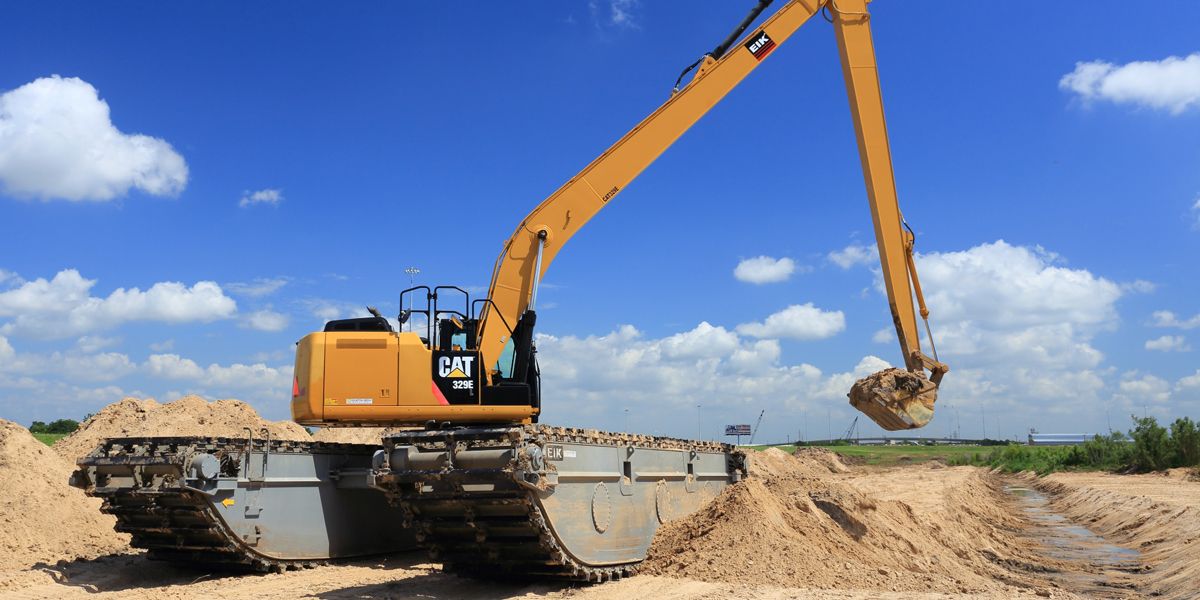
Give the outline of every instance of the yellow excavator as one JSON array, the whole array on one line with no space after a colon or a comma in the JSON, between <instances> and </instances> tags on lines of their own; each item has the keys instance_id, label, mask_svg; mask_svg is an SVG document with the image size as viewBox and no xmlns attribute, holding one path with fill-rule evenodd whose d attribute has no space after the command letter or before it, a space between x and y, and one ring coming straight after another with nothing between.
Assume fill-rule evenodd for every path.
<instances>
[{"instance_id":1,"label":"yellow excavator","mask_svg":"<svg viewBox=\"0 0 1200 600\"><path fill-rule=\"evenodd\" d=\"M105 500L104 510L118 517L118 527L155 558L269 570L420 545L451 571L488 576L511 575L602 580L629 574L644 557L658 524L690 513L748 472L744 453L728 444L540 425L541 390L534 335L539 282L566 242L686 131L815 15L821 14L835 27L887 294L906 368L886 370L854 383L850 403L887 430L918 428L931 420L939 382L949 367L922 351L916 317L918 305L932 347L928 316L915 270L912 233L899 211L866 0L791 0L753 28L772 1L761 0L727 38L682 72L669 99L526 216L503 246L485 297L475 298L457 286L416 286L401 292L400 332L373 307L369 317L333 321L298 342L291 408L295 422L317 426L384 426L398 428L374 445L303 443L256 438L127 438L108 441L80 462L72 482Z\"/></svg>"}]
</instances>

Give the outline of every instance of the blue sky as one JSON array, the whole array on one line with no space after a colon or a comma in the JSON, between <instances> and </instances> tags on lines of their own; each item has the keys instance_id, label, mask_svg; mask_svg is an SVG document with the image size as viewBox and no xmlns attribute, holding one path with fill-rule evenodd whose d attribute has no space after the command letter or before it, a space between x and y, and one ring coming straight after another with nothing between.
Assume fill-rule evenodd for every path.
<instances>
[{"instance_id":1,"label":"blue sky","mask_svg":"<svg viewBox=\"0 0 1200 600\"><path fill-rule=\"evenodd\" d=\"M37 3L7 7L0 38L0 366L0 417L24 422L85 414L128 394L170 399L186 392L245 399L270 418L286 418L292 343L330 318L356 315L368 303L394 313L406 266L421 267L420 282L484 286L500 245L523 215L665 99L679 70L721 40L751 3L599 1L470 5L466 11L414 4L212 3L203 6ZM915 230L940 355L951 365L932 432L1013 436L1025 430L1088 432L1127 426L1129 413L1200 417L1200 143L1200 5L1168 1L1170 20L1133 18L1114 1L1055 20L1016 4L876 1L873 24L902 207ZM844 431L855 413L844 401L849 381L883 362L900 363L871 255L872 233L832 27L815 18L641 176L560 255L547 276L539 322L547 422L692 436L766 413L761 436L771 440Z\"/></svg>"}]
</instances>

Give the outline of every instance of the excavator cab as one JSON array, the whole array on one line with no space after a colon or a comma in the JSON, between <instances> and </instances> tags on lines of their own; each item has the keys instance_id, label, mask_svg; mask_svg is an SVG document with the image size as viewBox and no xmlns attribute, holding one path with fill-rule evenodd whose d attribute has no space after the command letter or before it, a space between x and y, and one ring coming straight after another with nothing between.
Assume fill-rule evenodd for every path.
<instances>
[{"instance_id":1,"label":"excavator cab","mask_svg":"<svg viewBox=\"0 0 1200 600\"><path fill-rule=\"evenodd\" d=\"M305 425L338 425L480 423L536 422L540 406L540 380L532 338L533 310L526 313L509 334L511 350L504 358L510 361L504 365L485 365L478 343L479 320L476 311L489 305L490 299L471 300L469 293L455 286L418 286L402 291L398 330L374 308L367 307L373 316L329 321L321 332L311 333L298 342L292 404L293 419Z\"/></svg>"}]
</instances>

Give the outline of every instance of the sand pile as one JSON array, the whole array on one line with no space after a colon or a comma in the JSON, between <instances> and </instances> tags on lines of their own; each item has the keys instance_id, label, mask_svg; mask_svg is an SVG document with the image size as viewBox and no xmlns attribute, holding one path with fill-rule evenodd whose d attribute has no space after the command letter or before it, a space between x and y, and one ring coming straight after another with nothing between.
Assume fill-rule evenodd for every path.
<instances>
[{"instance_id":1,"label":"sand pile","mask_svg":"<svg viewBox=\"0 0 1200 600\"><path fill-rule=\"evenodd\" d=\"M1185 501L1162 500L1138 493L1138 484L1152 476L1111 476L1117 478L1127 477L1134 480L1127 489L1106 489L1069 483L1072 478L1052 475L1043 479L1026 478L1032 485L1051 495L1053 508L1111 541L1127 547L1141 549L1141 560L1152 568L1141 576L1148 585L1138 590L1144 595L1165 598L1191 599L1197 597L1200 578L1200 505ZM1196 494L1196 489L1184 489L1198 484L1176 480L1175 485L1181 487L1179 496Z\"/></svg>"},{"instance_id":2,"label":"sand pile","mask_svg":"<svg viewBox=\"0 0 1200 600\"><path fill-rule=\"evenodd\" d=\"M312 435L314 440L322 442L330 442L379 445L383 436L401 430L401 428L357 427L329 427L320 429Z\"/></svg>"},{"instance_id":3,"label":"sand pile","mask_svg":"<svg viewBox=\"0 0 1200 600\"><path fill-rule=\"evenodd\" d=\"M1025 549L1015 538L993 524L1017 526L1012 517L994 505L998 492L980 471L973 471L945 493L955 497L943 506L918 510L899 500L880 500L846 482L847 476L832 474L825 458L810 452L795 458L773 448L753 456L751 479L730 487L694 517L669 523L660 529L642 572L707 581L811 588L922 592L983 592L1008 589L1036 586L1036 582L1003 565L1021 563Z\"/></svg>"},{"instance_id":4,"label":"sand pile","mask_svg":"<svg viewBox=\"0 0 1200 600\"><path fill-rule=\"evenodd\" d=\"M1200 482L1200 467L1181 467L1169 469L1162 474L1171 479L1194 482Z\"/></svg>"},{"instance_id":5,"label":"sand pile","mask_svg":"<svg viewBox=\"0 0 1200 600\"><path fill-rule=\"evenodd\" d=\"M250 405L238 400L220 400L209 402L197 396L187 396L175 401L161 404L152 399L126 398L109 405L82 423L78 431L54 444L54 449L71 462L93 450L103 438L141 436L212 436L245 437L244 427L252 427L257 437L261 429L266 428L273 439L311 439L305 428L289 421L269 421L262 419Z\"/></svg>"},{"instance_id":6,"label":"sand pile","mask_svg":"<svg viewBox=\"0 0 1200 600\"><path fill-rule=\"evenodd\" d=\"M819 464L827 469L832 473L846 473L850 472L850 468L843 462L841 456L834 452L823 448L803 447L797 447L793 453L794 456L802 461L811 462Z\"/></svg>"},{"instance_id":7,"label":"sand pile","mask_svg":"<svg viewBox=\"0 0 1200 600\"><path fill-rule=\"evenodd\" d=\"M82 491L71 487L67 483L73 466L30 434L27 429L9 421L0 420L0 571L23 569L39 563L54 563L62 559L90 557L122 551L128 548L129 537L113 531L115 518L99 513L100 500L86 497Z\"/></svg>"}]
</instances>

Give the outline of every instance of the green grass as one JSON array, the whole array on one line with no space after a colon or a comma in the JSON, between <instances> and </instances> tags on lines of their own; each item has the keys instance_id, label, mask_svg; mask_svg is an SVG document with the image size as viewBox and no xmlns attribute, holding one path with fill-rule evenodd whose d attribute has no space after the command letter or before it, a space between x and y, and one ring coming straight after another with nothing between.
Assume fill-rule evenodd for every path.
<instances>
[{"instance_id":1,"label":"green grass","mask_svg":"<svg viewBox=\"0 0 1200 600\"><path fill-rule=\"evenodd\" d=\"M33 433L32 435L37 439L49 446L51 446L56 442L70 434L54 433Z\"/></svg>"},{"instance_id":2,"label":"green grass","mask_svg":"<svg viewBox=\"0 0 1200 600\"><path fill-rule=\"evenodd\" d=\"M985 454L991 449L973 445L934 445L930 446L918 445L865 445L861 446L845 445L817 446L850 458L852 462L876 466L893 466L939 460L950 462L972 457L976 454ZM785 452L792 453L795 449L794 445L782 446L751 446L756 450L763 450L769 447L776 447Z\"/></svg>"},{"instance_id":3,"label":"green grass","mask_svg":"<svg viewBox=\"0 0 1200 600\"><path fill-rule=\"evenodd\" d=\"M1030 471L1043 475L1058 471L1112 471L1128 467L1127 457L1132 448L1125 446L1109 446L1108 450L1101 444L1090 442L1085 444L1068 446L1046 446L1034 447L1018 445L990 448L976 454L964 455L950 461L950 465L968 465L988 467L1011 473Z\"/></svg>"}]
</instances>

